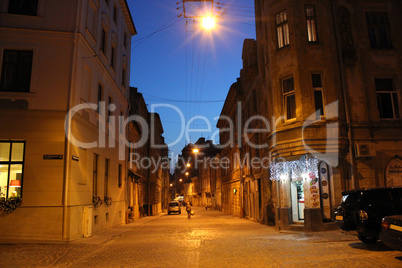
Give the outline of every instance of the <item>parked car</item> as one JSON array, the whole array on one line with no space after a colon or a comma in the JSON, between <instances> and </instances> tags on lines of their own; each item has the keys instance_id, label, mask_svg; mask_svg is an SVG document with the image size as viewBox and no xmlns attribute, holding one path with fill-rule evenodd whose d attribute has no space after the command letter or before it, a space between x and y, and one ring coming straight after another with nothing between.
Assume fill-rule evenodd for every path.
<instances>
[{"instance_id":1,"label":"parked car","mask_svg":"<svg viewBox=\"0 0 402 268\"><path fill-rule=\"evenodd\" d=\"M381 225L382 229L380 234L379 236L382 242L387 246L392 249L402 251L402 215L397 215L393 216L388 216L383 219Z\"/></svg>"},{"instance_id":2,"label":"parked car","mask_svg":"<svg viewBox=\"0 0 402 268\"><path fill-rule=\"evenodd\" d=\"M180 203L177 201L171 201L168 206L168 212L169 216L172 212L179 212L177 213L181 214L181 210Z\"/></svg>"},{"instance_id":3,"label":"parked car","mask_svg":"<svg viewBox=\"0 0 402 268\"><path fill-rule=\"evenodd\" d=\"M342 231L348 232L357 235L360 240L365 243L372 243L378 240L381 229L381 221L386 216L402 214L402 187L383 187L379 188L374 188L358 189L342 192L343 195L340 206L335 211L335 222Z\"/></svg>"}]
</instances>

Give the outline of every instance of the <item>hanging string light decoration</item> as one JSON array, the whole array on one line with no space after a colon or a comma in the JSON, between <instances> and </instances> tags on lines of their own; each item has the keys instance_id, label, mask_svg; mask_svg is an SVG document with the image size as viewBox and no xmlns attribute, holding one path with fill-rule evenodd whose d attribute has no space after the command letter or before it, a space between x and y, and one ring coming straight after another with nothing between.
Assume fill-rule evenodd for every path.
<instances>
[{"instance_id":1,"label":"hanging string light decoration","mask_svg":"<svg viewBox=\"0 0 402 268\"><path fill-rule=\"evenodd\" d=\"M270 179L274 181L289 179L296 180L306 179L312 171L317 178L318 176L318 159L314 158L309 158L304 155L301 159L293 161L279 162L275 162L271 163L270 168Z\"/></svg>"}]
</instances>

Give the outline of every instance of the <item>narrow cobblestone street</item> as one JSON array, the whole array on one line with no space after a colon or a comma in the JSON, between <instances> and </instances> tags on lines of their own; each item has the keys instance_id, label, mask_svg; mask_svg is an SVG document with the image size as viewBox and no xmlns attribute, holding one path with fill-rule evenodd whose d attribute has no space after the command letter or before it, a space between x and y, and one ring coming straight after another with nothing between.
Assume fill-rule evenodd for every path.
<instances>
[{"instance_id":1,"label":"narrow cobblestone street","mask_svg":"<svg viewBox=\"0 0 402 268\"><path fill-rule=\"evenodd\" d=\"M352 236L343 235L338 231L334 231L311 233L279 233L272 227L266 226L247 220L234 217L215 211L206 210L201 208L195 208L196 215L188 221L184 208L182 208L182 215L162 215L151 217L146 217L138 221L89 238L62 244L34 243L0 244L1 267L325 267L402 267L402 252L390 250L380 242L370 245L365 245Z\"/></svg>"}]
</instances>

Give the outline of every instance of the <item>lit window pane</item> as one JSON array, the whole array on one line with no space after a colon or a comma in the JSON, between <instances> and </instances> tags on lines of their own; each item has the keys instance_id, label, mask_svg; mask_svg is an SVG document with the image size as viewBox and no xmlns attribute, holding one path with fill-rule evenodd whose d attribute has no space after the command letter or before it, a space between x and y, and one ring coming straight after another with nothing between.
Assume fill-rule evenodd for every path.
<instances>
[{"instance_id":1,"label":"lit window pane","mask_svg":"<svg viewBox=\"0 0 402 268\"><path fill-rule=\"evenodd\" d=\"M12 154L11 161L23 161L24 149L24 143L13 143L12 146Z\"/></svg>"},{"instance_id":2,"label":"lit window pane","mask_svg":"<svg viewBox=\"0 0 402 268\"><path fill-rule=\"evenodd\" d=\"M10 145L10 143L0 143L0 161L9 161Z\"/></svg>"},{"instance_id":3,"label":"lit window pane","mask_svg":"<svg viewBox=\"0 0 402 268\"><path fill-rule=\"evenodd\" d=\"M290 43L289 40L289 32L288 25L287 23L283 25L284 37L284 45L288 45Z\"/></svg>"},{"instance_id":4,"label":"lit window pane","mask_svg":"<svg viewBox=\"0 0 402 268\"><path fill-rule=\"evenodd\" d=\"M7 165L1 164L0 167L0 198L6 197L7 191L8 174L8 170L9 166Z\"/></svg>"},{"instance_id":5,"label":"lit window pane","mask_svg":"<svg viewBox=\"0 0 402 268\"><path fill-rule=\"evenodd\" d=\"M9 187L8 197L21 197L21 193L22 173L22 165L10 165Z\"/></svg>"}]
</instances>

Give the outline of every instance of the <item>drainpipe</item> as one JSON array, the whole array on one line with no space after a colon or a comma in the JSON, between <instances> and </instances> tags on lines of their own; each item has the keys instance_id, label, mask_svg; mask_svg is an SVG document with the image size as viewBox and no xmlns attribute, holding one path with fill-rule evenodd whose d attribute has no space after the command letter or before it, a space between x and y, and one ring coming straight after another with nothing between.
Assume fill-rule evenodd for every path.
<instances>
[{"instance_id":1,"label":"drainpipe","mask_svg":"<svg viewBox=\"0 0 402 268\"><path fill-rule=\"evenodd\" d=\"M69 142L71 135L71 123L67 132L67 137L65 137L64 146L63 174L63 192L62 201L63 211L62 234L62 239L66 241L69 237L68 224L68 184L69 170L68 166L70 161L69 161L68 157L70 154L70 150L71 150ZM70 79L68 91L67 102L66 107L67 105L67 114L71 108L71 104L72 92L74 87L74 77L76 61L77 51L77 40L78 30L79 16L81 11L81 1L77 1L77 10L75 26L74 34L73 49L73 55L71 61Z\"/></svg>"},{"instance_id":2,"label":"drainpipe","mask_svg":"<svg viewBox=\"0 0 402 268\"><path fill-rule=\"evenodd\" d=\"M344 69L342 57L342 52L340 46L339 36L339 32L337 26L337 22L335 9L335 5L333 0L331 0L331 6L333 18L336 46L338 58L338 61L340 76L342 91L342 95L344 102L346 119L348 127L348 132L349 154L350 169L351 179L351 188L354 189L355 187L354 166L353 147L353 143L352 130L350 116L350 107L348 97L346 90L347 86L346 87L346 82L344 78ZM348 190L349 188L349 184L345 183Z\"/></svg>"},{"instance_id":3,"label":"drainpipe","mask_svg":"<svg viewBox=\"0 0 402 268\"><path fill-rule=\"evenodd\" d=\"M148 210L147 215L150 216L151 197L151 189L150 184L151 168L149 168L148 171ZM151 145L150 147L151 140L153 135L151 135L151 126L153 122L151 121L153 121L152 117L150 113L148 113L150 123L149 126L149 131L148 136L149 134L148 145L148 156L150 160L151 158Z\"/></svg>"}]
</instances>

